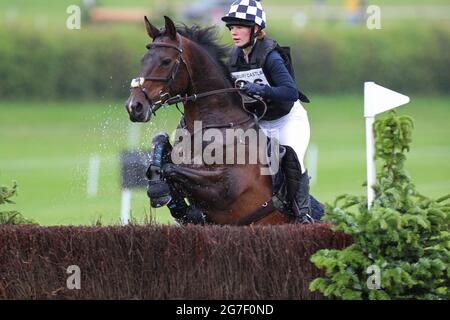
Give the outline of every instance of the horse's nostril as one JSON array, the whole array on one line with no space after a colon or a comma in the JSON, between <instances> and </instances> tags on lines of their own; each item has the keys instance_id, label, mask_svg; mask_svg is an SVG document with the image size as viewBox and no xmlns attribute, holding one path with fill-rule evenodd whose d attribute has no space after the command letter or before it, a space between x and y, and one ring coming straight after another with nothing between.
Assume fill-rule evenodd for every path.
<instances>
[{"instance_id":1,"label":"horse's nostril","mask_svg":"<svg viewBox=\"0 0 450 320\"><path fill-rule=\"evenodd\" d=\"M134 108L137 113L141 113L143 109L143 105L141 103L137 102L136 102L134 106Z\"/></svg>"}]
</instances>

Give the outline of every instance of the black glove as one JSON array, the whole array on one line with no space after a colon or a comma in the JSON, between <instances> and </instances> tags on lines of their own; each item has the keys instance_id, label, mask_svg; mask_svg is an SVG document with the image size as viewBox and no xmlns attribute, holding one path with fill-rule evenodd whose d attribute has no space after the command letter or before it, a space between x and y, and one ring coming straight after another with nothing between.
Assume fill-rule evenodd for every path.
<instances>
[{"instance_id":1,"label":"black glove","mask_svg":"<svg viewBox=\"0 0 450 320\"><path fill-rule=\"evenodd\" d=\"M242 86L242 89L247 93L251 95L255 95L259 96L263 98L265 97L265 89L266 85L248 82Z\"/></svg>"}]
</instances>

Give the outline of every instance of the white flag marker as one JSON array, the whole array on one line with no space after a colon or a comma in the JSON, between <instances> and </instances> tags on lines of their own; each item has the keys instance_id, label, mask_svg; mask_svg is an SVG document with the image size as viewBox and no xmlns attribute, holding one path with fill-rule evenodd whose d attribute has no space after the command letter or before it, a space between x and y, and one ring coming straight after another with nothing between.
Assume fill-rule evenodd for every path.
<instances>
[{"instance_id":1,"label":"white flag marker","mask_svg":"<svg viewBox=\"0 0 450 320\"><path fill-rule=\"evenodd\" d=\"M375 116L380 113L387 111L405 104L411 101L409 97L371 82L364 82L364 116L366 119L366 144L367 178L367 188L368 208L370 209L374 199L374 193L373 186L376 180L376 169L374 156L375 150L375 146L373 130L373 124L375 120Z\"/></svg>"},{"instance_id":2,"label":"white flag marker","mask_svg":"<svg viewBox=\"0 0 450 320\"><path fill-rule=\"evenodd\" d=\"M409 97L371 82L365 82L364 87L364 117L373 117L380 113L387 111L405 104L411 101Z\"/></svg>"}]
</instances>

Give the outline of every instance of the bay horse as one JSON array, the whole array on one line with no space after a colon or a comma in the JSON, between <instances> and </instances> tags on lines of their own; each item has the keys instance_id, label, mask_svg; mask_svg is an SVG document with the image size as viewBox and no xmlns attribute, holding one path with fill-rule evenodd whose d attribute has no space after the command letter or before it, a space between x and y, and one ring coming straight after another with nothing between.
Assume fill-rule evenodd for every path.
<instances>
[{"instance_id":1,"label":"bay horse","mask_svg":"<svg viewBox=\"0 0 450 320\"><path fill-rule=\"evenodd\" d=\"M227 54L227 48L218 44L214 28L184 27L176 27L172 20L165 16L165 28L160 30L153 26L145 16L146 32L153 41L146 46L149 51L142 57L140 76L133 80L130 95L126 103L126 109L132 122L148 122L159 107L182 101L184 105L184 127L192 137L195 129L195 121L202 120L202 131L206 128L219 130L223 132L228 129L258 129L257 118L243 108L242 97L234 86L231 77L223 60ZM270 202L273 195L272 176L261 173L264 165L262 160L259 156L256 163L235 164L207 164L203 161L199 164L186 163L182 164L165 163L161 171L165 179L201 210L208 222L216 224L236 224L240 225L257 224L277 224L293 222L293 216L281 212ZM249 153L249 145L245 143L245 153ZM239 143L236 138L233 142L235 146ZM207 147L202 143L202 152Z\"/></svg>"}]
</instances>

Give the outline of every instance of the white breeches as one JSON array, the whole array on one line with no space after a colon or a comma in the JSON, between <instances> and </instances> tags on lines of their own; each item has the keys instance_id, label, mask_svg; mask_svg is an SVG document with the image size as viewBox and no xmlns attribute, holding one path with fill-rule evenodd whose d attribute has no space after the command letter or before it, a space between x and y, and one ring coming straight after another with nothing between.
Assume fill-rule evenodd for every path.
<instances>
[{"instance_id":1,"label":"white breeches","mask_svg":"<svg viewBox=\"0 0 450 320\"><path fill-rule=\"evenodd\" d=\"M261 128L267 137L278 137L280 145L288 145L294 149L301 165L302 173L306 170L303 160L310 140L310 127L307 112L301 104L300 101L296 101L288 114L278 119L267 121L262 119L259 123Z\"/></svg>"}]
</instances>

